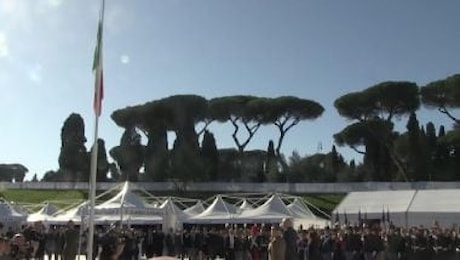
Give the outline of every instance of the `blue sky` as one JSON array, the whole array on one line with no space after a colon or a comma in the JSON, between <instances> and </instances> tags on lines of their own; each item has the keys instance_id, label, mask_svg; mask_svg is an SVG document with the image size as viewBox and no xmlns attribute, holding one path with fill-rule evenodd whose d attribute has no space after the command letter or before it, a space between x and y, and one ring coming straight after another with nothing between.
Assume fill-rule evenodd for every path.
<instances>
[{"instance_id":1,"label":"blue sky","mask_svg":"<svg viewBox=\"0 0 460 260\"><path fill-rule=\"evenodd\" d=\"M105 97L103 103L103 114L100 120L100 136L106 140L108 148L117 145L122 132L109 118L112 110L177 94L197 94L209 98L226 95L245 94L271 97L291 95L318 101L327 109L322 117L314 121L304 122L291 130L284 141L283 152L289 156L295 149L302 155L315 153L321 141L324 152L332 147L332 136L346 125L347 121L339 117L332 104L337 97L352 91L358 91L385 80L409 80L421 85L460 72L460 1L396 0L381 1L353 0L344 1L308 0L192 0L107 0L104 46ZM85 118L87 138L92 142L93 116L92 110L93 80L91 65L96 36L99 0L0 0L0 163L22 163L30 169L29 178L36 172L40 177L46 170L58 168L57 160L60 149L60 133L63 121L72 112L80 113ZM268 140L278 138L274 127L262 127L248 149L266 149ZM234 147L229 126L214 124L209 129L215 133L219 148ZM451 122L435 111L421 110L418 115L422 123L430 121L450 127ZM345 148L340 148L348 160L358 156ZM406 118L402 118L401 125L405 125Z\"/></svg>"}]
</instances>

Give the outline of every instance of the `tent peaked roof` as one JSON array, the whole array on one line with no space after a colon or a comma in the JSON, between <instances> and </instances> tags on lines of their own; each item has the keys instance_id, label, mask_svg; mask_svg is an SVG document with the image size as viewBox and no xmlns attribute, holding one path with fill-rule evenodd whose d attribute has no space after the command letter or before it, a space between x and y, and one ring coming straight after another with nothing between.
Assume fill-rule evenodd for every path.
<instances>
[{"instance_id":1,"label":"tent peaked roof","mask_svg":"<svg viewBox=\"0 0 460 260\"><path fill-rule=\"evenodd\" d=\"M45 221L46 221L51 218L57 213L59 212L59 210L56 206L52 205L54 204L46 203L40 210L32 214L28 215L27 220L28 222Z\"/></svg>"},{"instance_id":2,"label":"tent peaked roof","mask_svg":"<svg viewBox=\"0 0 460 260\"><path fill-rule=\"evenodd\" d=\"M162 209L167 216L175 216L179 218L180 219L184 219L189 217L189 215L188 215L181 210L174 202L171 198L167 198L160 206L159 208Z\"/></svg>"},{"instance_id":3,"label":"tent peaked roof","mask_svg":"<svg viewBox=\"0 0 460 260\"><path fill-rule=\"evenodd\" d=\"M15 211L21 215L28 215L29 213L26 208L22 205L16 202L7 202L11 208L15 210Z\"/></svg>"},{"instance_id":4,"label":"tent peaked roof","mask_svg":"<svg viewBox=\"0 0 460 260\"><path fill-rule=\"evenodd\" d=\"M40 210L35 213L35 214L39 214L44 215L51 216L57 213L59 210L55 205L48 203L46 203Z\"/></svg>"},{"instance_id":5,"label":"tent peaked roof","mask_svg":"<svg viewBox=\"0 0 460 260\"><path fill-rule=\"evenodd\" d=\"M191 216L197 215L201 213L205 210L205 206L204 208L202 201L198 201L196 204L184 210L184 213Z\"/></svg>"},{"instance_id":6,"label":"tent peaked roof","mask_svg":"<svg viewBox=\"0 0 460 260\"><path fill-rule=\"evenodd\" d=\"M260 211L258 212L276 213L284 215L291 215L291 213L282 200L279 194L275 194L263 204L259 207L256 209Z\"/></svg>"},{"instance_id":7,"label":"tent peaked roof","mask_svg":"<svg viewBox=\"0 0 460 260\"><path fill-rule=\"evenodd\" d=\"M23 215L15 210L13 206L10 203L3 199L1 199L0 202L0 216L5 217L22 217Z\"/></svg>"},{"instance_id":8,"label":"tent peaked roof","mask_svg":"<svg viewBox=\"0 0 460 260\"><path fill-rule=\"evenodd\" d=\"M159 208L162 209L164 209L171 212L176 213L182 213L182 210L175 204L171 198L167 198L160 206Z\"/></svg>"},{"instance_id":9,"label":"tent peaked roof","mask_svg":"<svg viewBox=\"0 0 460 260\"><path fill-rule=\"evenodd\" d=\"M227 215L236 214L237 210L235 206L231 204L226 202L223 200L221 195L217 195L212 204L201 213L198 216L222 215Z\"/></svg>"},{"instance_id":10,"label":"tent peaked roof","mask_svg":"<svg viewBox=\"0 0 460 260\"><path fill-rule=\"evenodd\" d=\"M86 201L74 207L69 209L55 217L60 218L65 218L74 220L74 218L79 219L80 219L82 215L87 215L89 211L88 210L88 201Z\"/></svg>"},{"instance_id":11,"label":"tent peaked roof","mask_svg":"<svg viewBox=\"0 0 460 260\"><path fill-rule=\"evenodd\" d=\"M316 218L316 217L313 213L303 201L299 198L295 198L293 202L287 206L287 207L292 214L294 218L307 218L309 217Z\"/></svg>"},{"instance_id":12,"label":"tent peaked roof","mask_svg":"<svg viewBox=\"0 0 460 260\"><path fill-rule=\"evenodd\" d=\"M242 211L254 209L254 207L247 199L243 199L243 201L239 207L238 208Z\"/></svg>"},{"instance_id":13,"label":"tent peaked roof","mask_svg":"<svg viewBox=\"0 0 460 260\"><path fill-rule=\"evenodd\" d=\"M250 216L289 216L293 215L291 213L281 198L279 194L274 194L263 204L260 206L252 210L248 210L242 213L243 215Z\"/></svg>"},{"instance_id":14,"label":"tent peaked roof","mask_svg":"<svg viewBox=\"0 0 460 260\"><path fill-rule=\"evenodd\" d=\"M252 209L254 208L252 204L250 202L249 203L247 199L243 199L243 200L240 206L238 207L241 209Z\"/></svg>"},{"instance_id":15,"label":"tent peaked roof","mask_svg":"<svg viewBox=\"0 0 460 260\"><path fill-rule=\"evenodd\" d=\"M103 203L95 207L98 208L121 208L119 207L128 208L141 208L150 207L144 200L137 195L132 192L131 185L133 185L126 181L123 185L121 190L115 196Z\"/></svg>"},{"instance_id":16,"label":"tent peaked roof","mask_svg":"<svg viewBox=\"0 0 460 260\"><path fill-rule=\"evenodd\" d=\"M215 224L220 224L227 223L231 220L235 218L238 213L237 207L231 204L226 202L222 199L222 195L217 195L211 205L202 212L200 214L192 216L186 220L188 223L192 223Z\"/></svg>"}]
</instances>

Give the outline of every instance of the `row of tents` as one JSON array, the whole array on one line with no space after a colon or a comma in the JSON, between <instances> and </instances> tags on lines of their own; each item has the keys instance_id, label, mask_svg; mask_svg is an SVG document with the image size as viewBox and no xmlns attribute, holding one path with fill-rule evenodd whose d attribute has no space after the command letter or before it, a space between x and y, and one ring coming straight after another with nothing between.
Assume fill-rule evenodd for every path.
<instances>
[{"instance_id":1,"label":"row of tents","mask_svg":"<svg viewBox=\"0 0 460 260\"><path fill-rule=\"evenodd\" d=\"M360 192L350 192L333 211L333 219L337 219L342 225L346 221L350 224L358 223L364 219L391 222L393 225L401 227L415 227L419 226L430 227L436 224L436 226L449 227L460 226L460 189L441 189L437 190L398 190L382 191Z\"/></svg>"},{"instance_id":2,"label":"row of tents","mask_svg":"<svg viewBox=\"0 0 460 260\"><path fill-rule=\"evenodd\" d=\"M119 221L133 225L162 225L163 229L171 228L180 229L186 224L262 224L278 223L284 218L294 219L295 225L322 227L332 224L330 218L326 213L323 217L316 216L311 209L312 205L300 197L278 193L266 194L248 194L216 195L205 201L172 197L158 197L136 187L133 183L125 182L97 196L97 201L95 209L95 224L108 224ZM363 218L373 221L385 221L390 222L396 226L409 227L422 225L427 227L436 222L443 227L460 226L460 190L439 189L441 190L399 190L360 192L350 192L332 212L332 222L356 224L361 222ZM59 209L51 203L44 204L42 208L32 213L22 209L19 205L0 200L0 222L8 226L17 226L30 222L41 221L48 225L64 225L70 220L78 224L88 222L88 202L84 200L63 209Z\"/></svg>"},{"instance_id":3,"label":"row of tents","mask_svg":"<svg viewBox=\"0 0 460 260\"><path fill-rule=\"evenodd\" d=\"M126 182L97 196L97 202L95 208L95 223L102 225L119 222L131 225L162 225L163 229L182 229L184 224L193 224L197 225L204 224L266 224L279 223L284 218L293 218L296 225L323 227L329 224L329 219L314 215L308 203L300 197L277 193L265 195L257 194L223 195L217 195L206 201L169 197L158 197L139 189L134 193L134 184ZM0 205L0 219L4 224L15 225L31 222L41 221L46 225L64 225L70 220L78 224L88 222L88 200L61 210L50 203L46 203L41 209L33 213L29 214L4 200Z\"/></svg>"}]
</instances>

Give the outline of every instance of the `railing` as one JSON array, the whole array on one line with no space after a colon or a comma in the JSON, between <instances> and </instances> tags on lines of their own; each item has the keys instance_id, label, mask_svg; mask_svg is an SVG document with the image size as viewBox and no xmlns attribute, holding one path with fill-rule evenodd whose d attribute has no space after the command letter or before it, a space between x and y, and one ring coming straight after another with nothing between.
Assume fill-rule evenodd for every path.
<instances>
[{"instance_id":1,"label":"railing","mask_svg":"<svg viewBox=\"0 0 460 260\"><path fill-rule=\"evenodd\" d=\"M247 183L225 182L200 182L181 184L170 182L137 182L132 185L133 190L140 189L150 191L157 191L161 192L183 190L195 192L208 192L231 193L239 192L242 193L258 193L275 192L295 194L318 193L347 193L353 191L397 190L412 190L435 189L460 189L460 182L361 182L339 183ZM16 183L0 182L0 189L13 189L56 190L88 190L88 183L80 182L32 182ZM105 183L97 183L97 190L108 190L119 183Z\"/></svg>"}]
</instances>

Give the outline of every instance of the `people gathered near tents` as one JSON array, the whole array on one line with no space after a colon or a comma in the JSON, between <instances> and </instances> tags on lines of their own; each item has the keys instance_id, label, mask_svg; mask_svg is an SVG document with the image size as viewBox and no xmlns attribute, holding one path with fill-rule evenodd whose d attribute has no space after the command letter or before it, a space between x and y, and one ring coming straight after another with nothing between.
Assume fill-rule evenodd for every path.
<instances>
[{"instance_id":1,"label":"people gathered near tents","mask_svg":"<svg viewBox=\"0 0 460 260\"><path fill-rule=\"evenodd\" d=\"M403 228L390 225L337 225L320 229L314 228L293 227L291 220L287 219L280 224L265 224L210 226L185 226L183 230L168 229L163 231L160 226L146 226L128 227L115 224L97 228L95 243L99 259L115 259L130 260L142 257L150 258L158 256L169 256L192 260L213 259L246 260L350 260L442 259L450 260L460 259L460 227L442 228L437 224L430 227L420 227ZM44 259L45 254L50 259L75 259L75 253L85 254L85 234L70 221L65 227L52 226L45 228L42 223L33 223L18 230L8 230L0 239L0 259Z\"/></svg>"}]
</instances>

